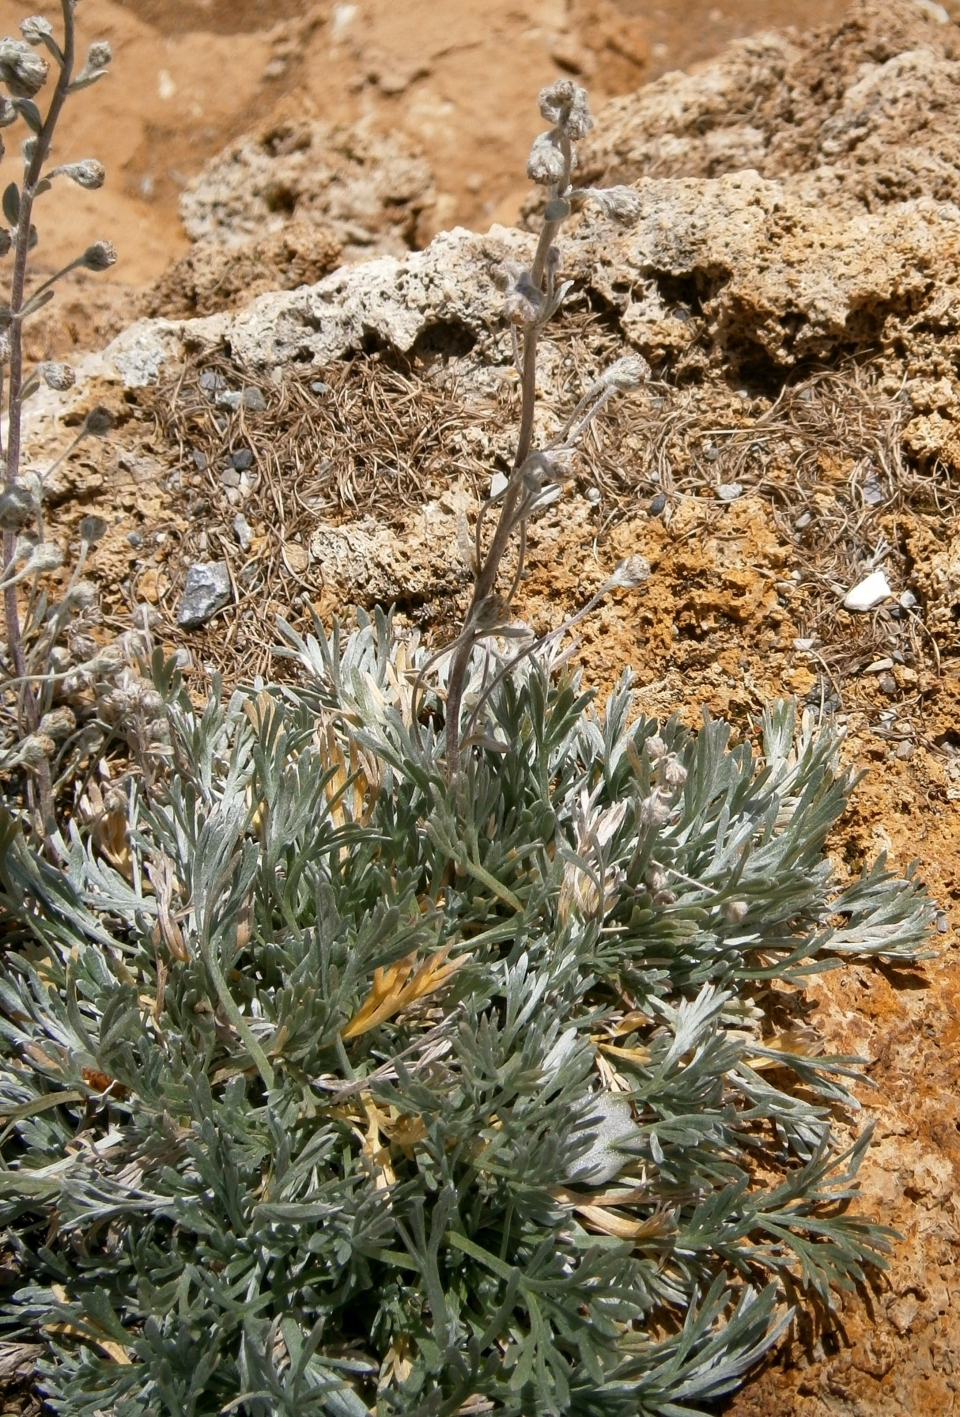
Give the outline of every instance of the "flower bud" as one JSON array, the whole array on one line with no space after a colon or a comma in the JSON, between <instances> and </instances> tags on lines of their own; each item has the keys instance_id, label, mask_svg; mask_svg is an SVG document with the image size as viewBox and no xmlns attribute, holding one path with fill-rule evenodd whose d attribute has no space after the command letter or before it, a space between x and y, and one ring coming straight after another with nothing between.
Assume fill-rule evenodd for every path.
<instances>
[{"instance_id":1,"label":"flower bud","mask_svg":"<svg viewBox=\"0 0 960 1417\"><path fill-rule=\"evenodd\" d=\"M0 493L0 526L4 531L19 532L35 518L34 500L22 486L13 486Z\"/></svg>"},{"instance_id":2,"label":"flower bud","mask_svg":"<svg viewBox=\"0 0 960 1417\"><path fill-rule=\"evenodd\" d=\"M57 742L62 742L76 729L76 717L73 711L68 706L63 705L45 714L41 719L39 725L39 732Z\"/></svg>"},{"instance_id":3,"label":"flower bud","mask_svg":"<svg viewBox=\"0 0 960 1417\"><path fill-rule=\"evenodd\" d=\"M97 405L85 417L82 429L84 435L104 436L115 425L115 418L111 411L102 405Z\"/></svg>"},{"instance_id":4,"label":"flower bud","mask_svg":"<svg viewBox=\"0 0 960 1417\"><path fill-rule=\"evenodd\" d=\"M645 746L651 763L657 763L667 752L667 745L659 734L657 734L645 739Z\"/></svg>"},{"instance_id":5,"label":"flower bud","mask_svg":"<svg viewBox=\"0 0 960 1417\"><path fill-rule=\"evenodd\" d=\"M553 132L540 134L534 141L527 163L526 171L530 180L545 186L555 185L563 182L566 174L566 161Z\"/></svg>"},{"instance_id":6,"label":"flower bud","mask_svg":"<svg viewBox=\"0 0 960 1417\"><path fill-rule=\"evenodd\" d=\"M48 40L54 40L54 32L51 23L46 19L40 16L32 16L21 20L20 27L23 38L31 45L36 46Z\"/></svg>"},{"instance_id":7,"label":"flower bud","mask_svg":"<svg viewBox=\"0 0 960 1417\"><path fill-rule=\"evenodd\" d=\"M102 70L110 64L113 58L111 46L106 40L94 41L89 47L84 68L89 71Z\"/></svg>"},{"instance_id":8,"label":"flower bud","mask_svg":"<svg viewBox=\"0 0 960 1417\"><path fill-rule=\"evenodd\" d=\"M63 552L55 543L43 542L37 545L30 556L28 564L30 569L37 573L43 573L59 569L63 562Z\"/></svg>"},{"instance_id":9,"label":"flower bud","mask_svg":"<svg viewBox=\"0 0 960 1417\"><path fill-rule=\"evenodd\" d=\"M688 774L686 769L673 754L669 754L661 762L659 769L659 775L664 786L668 788L676 788L681 786L686 782Z\"/></svg>"},{"instance_id":10,"label":"flower bud","mask_svg":"<svg viewBox=\"0 0 960 1417\"><path fill-rule=\"evenodd\" d=\"M622 185L606 189L590 188L581 189L573 195L579 198L592 200L599 206L604 216L622 226L632 225L638 221L642 211L643 204L640 195L631 187Z\"/></svg>"},{"instance_id":11,"label":"flower bud","mask_svg":"<svg viewBox=\"0 0 960 1417\"><path fill-rule=\"evenodd\" d=\"M79 525L79 533L82 541L92 544L100 541L107 532L107 523L103 518L93 515L89 515L82 518Z\"/></svg>"},{"instance_id":12,"label":"flower bud","mask_svg":"<svg viewBox=\"0 0 960 1417\"><path fill-rule=\"evenodd\" d=\"M620 358L605 370L597 381L598 385L605 387L613 387L624 393L636 388L649 377L651 372L649 364L640 355L632 354Z\"/></svg>"},{"instance_id":13,"label":"flower bud","mask_svg":"<svg viewBox=\"0 0 960 1417\"><path fill-rule=\"evenodd\" d=\"M98 241L86 249L81 259L84 268L94 271L103 271L117 262L117 251L113 244L107 241Z\"/></svg>"},{"instance_id":14,"label":"flower bud","mask_svg":"<svg viewBox=\"0 0 960 1417\"><path fill-rule=\"evenodd\" d=\"M658 792L655 792L640 802L638 810L638 821L641 828L646 828L662 826L669 820L671 814L669 806Z\"/></svg>"},{"instance_id":15,"label":"flower bud","mask_svg":"<svg viewBox=\"0 0 960 1417\"><path fill-rule=\"evenodd\" d=\"M19 749L19 756L22 763L27 766L34 767L39 767L56 753L56 744L53 739L44 733L38 732L30 735L21 742Z\"/></svg>"},{"instance_id":16,"label":"flower bud","mask_svg":"<svg viewBox=\"0 0 960 1417\"><path fill-rule=\"evenodd\" d=\"M61 175L66 176L87 190L96 190L103 186L105 179L105 170L102 164L96 159L84 159L77 162L65 164L50 171L50 177Z\"/></svg>"},{"instance_id":17,"label":"flower bud","mask_svg":"<svg viewBox=\"0 0 960 1417\"><path fill-rule=\"evenodd\" d=\"M39 55L35 54L26 42L4 37L0 42L0 79L14 98L26 99L33 98L45 83L49 66Z\"/></svg>"},{"instance_id":18,"label":"flower bud","mask_svg":"<svg viewBox=\"0 0 960 1417\"><path fill-rule=\"evenodd\" d=\"M651 573L651 567L644 557L637 554L626 558L618 563L611 580L615 585L628 589L638 586L648 579Z\"/></svg>"},{"instance_id":19,"label":"flower bud","mask_svg":"<svg viewBox=\"0 0 960 1417\"><path fill-rule=\"evenodd\" d=\"M158 691L152 688L145 688L139 696L139 709L145 716L155 719L163 713L164 701Z\"/></svg>"},{"instance_id":20,"label":"flower bud","mask_svg":"<svg viewBox=\"0 0 960 1417\"><path fill-rule=\"evenodd\" d=\"M56 391L66 391L76 383L76 377L73 368L67 364L54 362L42 362L37 367L36 372L50 388Z\"/></svg>"},{"instance_id":21,"label":"flower bud","mask_svg":"<svg viewBox=\"0 0 960 1417\"><path fill-rule=\"evenodd\" d=\"M540 91L538 102L540 113L545 120L560 128L566 136L575 141L584 138L592 126L586 91L569 79L561 79Z\"/></svg>"},{"instance_id":22,"label":"flower bud","mask_svg":"<svg viewBox=\"0 0 960 1417\"><path fill-rule=\"evenodd\" d=\"M98 599L97 587L92 582L81 580L73 587L65 601L71 609L78 610L87 609L96 604Z\"/></svg>"}]
</instances>

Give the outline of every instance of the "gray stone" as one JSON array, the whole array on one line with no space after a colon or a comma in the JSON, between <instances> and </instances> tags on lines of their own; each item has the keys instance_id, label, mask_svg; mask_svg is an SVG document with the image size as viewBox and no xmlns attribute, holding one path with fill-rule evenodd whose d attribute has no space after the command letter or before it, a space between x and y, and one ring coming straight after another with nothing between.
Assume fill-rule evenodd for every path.
<instances>
[{"instance_id":1,"label":"gray stone","mask_svg":"<svg viewBox=\"0 0 960 1417\"><path fill-rule=\"evenodd\" d=\"M177 615L177 625L185 629L200 628L231 600L231 583L226 564L222 562L209 563L193 563L187 572L182 600Z\"/></svg>"},{"instance_id":2,"label":"gray stone","mask_svg":"<svg viewBox=\"0 0 960 1417\"><path fill-rule=\"evenodd\" d=\"M243 552L248 552L252 546L253 531L243 514L237 512L232 521L232 529L235 537Z\"/></svg>"}]
</instances>

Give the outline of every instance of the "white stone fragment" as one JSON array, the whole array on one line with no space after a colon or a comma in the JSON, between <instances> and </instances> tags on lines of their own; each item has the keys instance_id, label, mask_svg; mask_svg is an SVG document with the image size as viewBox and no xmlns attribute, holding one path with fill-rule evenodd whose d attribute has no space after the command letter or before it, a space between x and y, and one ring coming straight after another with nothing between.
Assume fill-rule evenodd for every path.
<instances>
[{"instance_id":1,"label":"white stone fragment","mask_svg":"<svg viewBox=\"0 0 960 1417\"><path fill-rule=\"evenodd\" d=\"M848 610L858 612L868 612L893 595L884 571L874 571L849 591L843 601L843 607Z\"/></svg>"}]
</instances>

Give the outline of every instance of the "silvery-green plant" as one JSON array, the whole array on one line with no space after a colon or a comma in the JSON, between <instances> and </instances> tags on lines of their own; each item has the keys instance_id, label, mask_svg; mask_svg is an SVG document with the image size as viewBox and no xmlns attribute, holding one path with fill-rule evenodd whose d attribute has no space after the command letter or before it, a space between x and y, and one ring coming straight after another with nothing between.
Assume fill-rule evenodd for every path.
<instances>
[{"instance_id":1,"label":"silvery-green plant","mask_svg":"<svg viewBox=\"0 0 960 1417\"><path fill-rule=\"evenodd\" d=\"M552 126L534 141L526 170L531 180L546 189L543 222L531 265L508 263L501 272L506 289L504 313L510 324L520 388L520 423L512 469L504 484L482 507L476 526L473 551L474 587L459 636L446 652L450 657L446 697L446 761L451 778L461 769L461 714L465 682L476 647L481 642L509 632L510 610L523 573L528 520L558 498L567 462L581 435L615 394L636 388L651 373L643 358L634 354L624 356L607 369L585 394L560 430L541 447L534 446L538 346L543 330L560 309L572 283L558 281L561 254L554 243L574 205L593 200L610 219L625 225L638 219L640 200L632 188L576 188L572 180L577 160L576 147L593 126L585 90L567 78L541 90L539 97L540 114ZM645 573L639 557L604 589L637 583ZM516 564L508 590L499 589L502 562L512 544L516 543ZM496 521L488 542L483 538L488 518Z\"/></svg>"},{"instance_id":2,"label":"silvery-green plant","mask_svg":"<svg viewBox=\"0 0 960 1417\"><path fill-rule=\"evenodd\" d=\"M40 834L50 839L56 829L51 762L58 743L49 731L56 666L51 665L51 651L73 615L83 608L79 577L90 548L102 532L97 518L87 518L81 529L80 558L64 599L52 608L42 590L43 577L62 565L62 551L45 540L41 502L44 480L34 472L24 476L21 465L24 403L42 384L63 392L74 384L74 370L64 362L42 361L32 370L24 366L24 325L54 297L56 283L73 270L103 271L116 261L116 253L109 241L96 241L60 271L30 286L28 257L40 239L34 220L36 205L58 178L95 190L104 183L104 168L92 158L50 166L56 130L70 96L98 81L107 71L112 56L107 42L93 42L81 67L76 62L75 0L61 0L62 26L59 36L48 19L34 15L21 21L21 37L0 40L0 129L21 125L25 134L18 151L20 174L3 187L2 210L10 228L0 228L0 254L12 260L8 300L0 309L0 406L7 415L6 446L0 441L4 475L0 504L6 671L2 687L15 698L17 726L14 744L3 758L3 768L25 767L37 788ZM104 431L110 420L101 409L88 416L65 458L83 437ZM45 113L38 100L50 88Z\"/></svg>"},{"instance_id":3,"label":"silvery-green plant","mask_svg":"<svg viewBox=\"0 0 960 1417\"><path fill-rule=\"evenodd\" d=\"M736 1387L802 1304L827 1305L884 1261L893 1234L855 1209L855 1175L870 1129L841 1144L835 1119L856 1123L856 1059L824 1055L800 1005L805 975L854 959L914 960L932 913L922 891L877 866L841 885L822 851L852 784L836 767L837 741L780 704L764 717L760 755L708 719L697 733L633 716L626 684L596 714L575 679L534 654L495 687L460 782L450 783L429 725L413 728L411 678L424 654L380 616L350 637L286 634L305 682L198 706L158 660L175 772L150 795L128 783L129 859L119 871L77 834L65 873L31 855L8 821L0 845L0 919L7 944L0 975L0 1212L7 1248L2 1324L10 1341L44 1343L38 1386L60 1417L305 1417L449 1417L462 1412L683 1417Z\"/></svg>"}]
</instances>

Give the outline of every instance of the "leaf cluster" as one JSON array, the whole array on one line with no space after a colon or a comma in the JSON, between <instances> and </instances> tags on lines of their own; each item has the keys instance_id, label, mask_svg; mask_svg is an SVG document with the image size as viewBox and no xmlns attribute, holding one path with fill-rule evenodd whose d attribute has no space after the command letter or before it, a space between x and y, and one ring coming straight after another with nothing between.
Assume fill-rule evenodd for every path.
<instances>
[{"instance_id":1,"label":"leaf cluster","mask_svg":"<svg viewBox=\"0 0 960 1417\"><path fill-rule=\"evenodd\" d=\"M54 1411L69 1417L163 1417L436 1414L683 1414L732 1389L788 1322L792 1304L829 1297L884 1261L891 1233L850 1208L868 1131L849 1144L856 1060L823 1056L801 1014L803 976L851 956L912 960L925 941L931 906L913 881L892 878L881 861L851 885L836 884L823 849L852 784L836 767L837 742L780 704L765 715L759 752L707 718L698 733L632 716L628 683L598 713L576 679L534 654L487 692L481 666L466 687L467 708L484 692L473 748L454 784L444 771L439 689L413 710L420 651L381 616L351 634L286 635L306 682L192 704L172 665L155 659L174 771L147 795L129 787L129 863L116 870L76 831L62 870L34 857L9 819L0 842L0 911L8 945L0 973L0 1210L14 1277L1 1311L8 1338L45 1337L42 1386Z\"/></svg>"}]
</instances>

